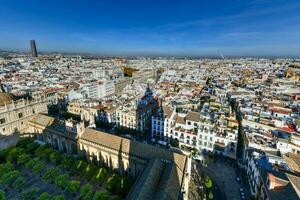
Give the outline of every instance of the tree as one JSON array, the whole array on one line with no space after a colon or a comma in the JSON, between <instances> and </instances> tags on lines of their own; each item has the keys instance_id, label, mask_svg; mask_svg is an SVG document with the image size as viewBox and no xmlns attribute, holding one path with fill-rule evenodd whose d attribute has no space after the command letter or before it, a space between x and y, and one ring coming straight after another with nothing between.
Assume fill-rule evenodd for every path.
<instances>
[{"instance_id":1,"label":"tree","mask_svg":"<svg viewBox=\"0 0 300 200\"><path fill-rule=\"evenodd\" d=\"M16 147L19 147L25 149L25 147L29 144L33 143L33 140L29 137L24 137L26 138L22 138L17 142Z\"/></svg>"},{"instance_id":2,"label":"tree","mask_svg":"<svg viewBox=\"0 0 300 200\"><path fill-rule=\"evenodd\" d=\"M19 176L16 180L13 185L16 189L22 189L26 181L26 180L23 176Z\"/></svg>"},{"instance_id":3,"label":"tree","mask_svg":"<svg viewBox=\"0 0 300 200\"><path fill-rule=\"evenodd\" d=\"M34 153L37 157L46 161L49 161L49 158L51 154L54 151L50 149L46 146L39 146L35 151Z\"/></svg>"},{"instance_id":4,"label":"tree","mask_svg":"<svg viewBox=\"0 0 300 200\"><path fill-rule=\"evenodd\" d=\"M97 173L97 169L95 165L91 164L89 164L85 167L84 176L85 178L90 179Z\"/></svg>"},{"instance_id":5,"label":"tree","mask_svg":"<svg viewBox=\"0 0 300 200\"><path fill-rule=\"evenodd\" d=\"M61 175L55 178L55 183L58 188L65 189L66 186L68 181L68 175Z\"/></svg>"},{"instance_id":6,"label":"tree","mask_svg":"<svg viewBox=\"0 0 300 200\"><path fill-rule=\"evenodd\" d=\"M88 200L92 199L93 195L92 190L92 186L90 184L86 184L82 186L80 192L80 197L84 200Z\"/></svg>"},{"instance_id":7,"label":"tree","mask_svg":"<svg viewBox=\"0 0 300 200\"><path fill-rule=\"evenodd\" d=\"M93 199L94 200L110 200L111 199L109 195L108 194L108 193L101 191L97 191L94 196Z\"/></svg>"},{"instance_id":8,"label":"tree","mask_svg":"<svg viewBox=\"0 0 300 200\"><path fill-rule=\"evenodd\" d=\"M75 158L72 156L68 155L64 157L61 163L62 166L67 170L69 170L74 166L75 162Z\"/></svg>"},{"instance_id":9,"label":"tree","mask_svg":"<svg viewBox=\"0 0 300 200\"><path fill-rule=\"evenodd\" d=\"M77 160L75 163L77 173L81 176L84 176L87 165L87 162L81 160Z\"/></svg>"},{"instance_id":10,"label":"tree","mask_svg":"<svg viewBox=\"0 0 300 200\"><path fill-rule=\"evenodd\" d=\"M172 139L171 142L171 146L175 147L179 147L179 143L178 139Z\"/></svg>"},{"instance_id":11,"label":"tree","mask_svg":"<svg viewBox=\"0 0 300 200\"><path fill-rule=\"evenodd\" d=\"M22 200L30 200L34 199L34 198L38 192L39 190L36 188L32 188L22 194Z\"/></svg>"},{"instance_id":12,"label":"tree","mask_svg":"<svg viewBox=\"0 0 300 200\"><path fill-rule=\"evenodd\" d=\"M6 195L4 191L0 190L0 200L5 200L6 199Z\"/></svg>"},{"instance_id":13,"label":"tree","mask_svg":"<svg viewBox=\"0 0 300 200\"><path fill-rule=\"evenodd\" d=\"M19 171L15 170L11 171L10 171L3 174L1 174L0 179L0 184L7 185L11 185L18 176L19 175Z\"/></svg>"},{"instance_id":14,"label":"tree","mask_svg":"<svg viewBox=\"0 0 300 200\"><path fill-rule=\"evenodd\" d=\"M210 191L209 194L209 196L208 196L210 200L214 199L214 197L212 191Z\"/></svg>"},{"instance_id":15,"label":"tree","mask_svg":"<svg viewBox=\"0 0 300 200\"><path fill-rule=\"evenodd\" d=\"M36 174L40 174L45 167L46 165L47 164L43 161L39 161L35 163L32 169L32 171Z\"/></svg>"},{"instance_id":16,"label":"tree","mask_svg":"<svg viewBox=\"0 0 300 200\"><path fill-rule=\"evenodd\" d=\"M32 142L28 144L27 144L25 148L26 153L33 154L34 154L35 150L40 146L38 143Z\"/></svg>"},{"instance_id":17,"label":"tree","mask_svg":"<svg viewBox=\"0 0 300 200\"><path fill-rule=\"evenodd\" d=\"M0 176L5 173L12 171L14 168L12 164L10 163L6 163L4 164L0 164Z\"/></svg>"},{"instance_id":18,"label":"tree","mask_svg":"<svg viewBox=\"0 0 300 200\"><path fill-rule=\"evenodd\" d=\"M122 198L118 196L115 196L109 199L113 200L122 200Z\"/></svg>"},{"instance_id":19,"label":"tree","mask_svg":"<svg viewBox=\"0 0 300 200\"><path fill-rule=\"evenodd\" d=\"M114 174L113 175L113 176L109 178L108 179L106 184L106 188L111 192L115 194L119 194L120 190L120 177L118 175Z\"/></svg>"},{"instance_id":20,"label":"tree","mask_svg":"<svg viewBox=\"0 0 300 200\"><path fill-rule=\"evenodd\" d=\"M6 158L8 154L13 147L8 147L10 148L1 149L0 152L0 163L2 163L6 161Z\"/></svg>"},{"instance_id":21,"label":"tree","mask_svg":"<svg viewBox=\"0 0 300 200\"><path fill-rule=\"evenodd\" d=\"M54 196L52 200L64 200L65 199L63 195L58 195Z\"/></svg>"},{"instance_id":22,"label":"tree","mask_svg":"<svg viewBox=\"0 0 300 200\"><path fill-rule=\"evenodd\" d=\"M56 152L51 153L49 159L52 164L57 165L60 163L61 159L61 154L60 153L55 151Z\"/></svg>"},{"instance_id":23,"label":"tree","mask_svg":"<svg viewBox=\"0 0 300 200\"><path fill-rule=\"evenodd\" d=\"M205 184L206 188L210 189L211 188L213 183L212 184L212 180L208 177L206 177L205 182Z\"/></svg>"},{"instance_id":24,"label":"tree","mask_svg":"<svg viewBox=\"0 0 300 200\"><path fill-rule=\"evenodd\" d=\"M28 169L32 169L37 162L39 162L39 159L37 158L33 158L35 159L30 159L26 164L25 162L25 167L30 168Z\"/></svg>"},{"instance_id":25,"label":"tree","mask_svg":"<svg viewBox=\"0 0 300 200\"><path fill-rule=\"evenodd\" d=\"M55 177L59 176L60 172L59 168L55 167L51 167L51 169L50 167L44 175L43 178L44 181L49 182L53 182L55 178Z\"/></svg>"},{"instance_id":26,"label":"tree","mask_svg":"<svg viewBox=\"0 0 300 200\"><path fill-rule=\"evenodd\" d=\"M192 148L192 150L191 151L193 156L197 155L198 151L196 148Z\"/></svg>"},{"instance_id":27,"label":"tree","mask_svg":"<svg viewBox=\"0 0 300 200\"><path fill-rule=\"evenodd\" d=\"M95 180L101 184L105 183L106 182L108 177L108 173L106 169L102 167L102 168L99 169L98 172L94 178L94 180Z\"/></svg>"},{"instance_id":28,"label":"tree","mask_svg":"<svg viewBox=\"0 0 300 200\"><path fill-rule=\"evenodd\" d=\"M213 152L209 151L208 153L208 157L211 159L213 159L215 155Z\"/></svg>"},{"instance_id":29,"label":"tree","mask_svg":"<svg viewBox=\"0 0 300 200\"><path fill-rule=\"evenodd\" d=\"M38 200L50 200L51 199L51 195L49 193L45 192L44 192L41 194L40 195L37 199Z\"/></svg>"},{"instance_id":30,"label":"tree","mask_svg":"<svg viewBox=\"0 0 300 200\"><path fill-rule=\"evenodd\" d=\"M20 166L21 166L28 162L31 158L31 156L25 153L24 153L20 155L17 160L17 164Z\"/></svg>"},{"instance_id":31,"label":"tree","mask_svg":"<svg viewBox=\"0 0 300 200\"><path fill-rule=\"evenodd\" d=\"M123 197L125 198L130 190L133 184L133 180L131 178L127 177L121 177L120 184L120 190L119 194Z\"/></svg>"},{"instance_id":32,"label":"tree","mask_svg":"<svg viewBox=\"0 0 300 200\"><path fill-rule=\"evenodd\" d=\"M73 181L69 181L67 184L67 186L66 190L72 193L76 192L79 188L80 184L80 182L79 181L71 180Z\"/></svg>"},{"instance_id":33,"label":"tree","mask_svg":"<svg viewBox=\"0 0 300 200\"><path fill-rule=\"evenodd\" d=\"M14 161L15 163L17 159L23 152L24 154L24 150L21 148L16 147L11 150L10 151L7 156L6 159L7 161L13 163Z\"/></svg>"}]
</instances>

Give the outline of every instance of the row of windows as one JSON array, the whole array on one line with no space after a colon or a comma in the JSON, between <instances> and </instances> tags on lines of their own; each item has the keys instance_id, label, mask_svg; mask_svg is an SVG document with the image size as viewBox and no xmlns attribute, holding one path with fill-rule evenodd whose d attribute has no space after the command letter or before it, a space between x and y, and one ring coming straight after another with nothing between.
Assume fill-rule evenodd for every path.
<instances>
[{"instance_id":1,"label":"row of windows","mask_svg":"<svg viewBox=\"0 0 300 200\"><path fill-rule=\"evenodd\" d=\"M3 129L2 127L2 132L4 133L7 129L8 131L8 129L4 127ZM21 120L21 126L25 125L24 124L23 120L22 122ZM16 128L15 130L17 130Z\"/></svg>"},{"instance_id":2,"label":"row of windows","mask_svg":"<svg viewBox=\"0 0 300 200\"><path fill-rule=\"evenodd\" d=\"M213 144L211 143L199 141L199 145L202 146L212 148L213 146Z\"/></svg>"},{"instance_id":3,"label":"row of windows","mask_svg":"<svg viewBox=\"0 0 300 200\"><path fill-rule=\"evenodd\" d=\"M208 140L208 137L206 136L202 137L204 136L200 135L199 136L200 139ZM212 141L213 139L213 137L209 137L209 140Z\"/></svg>"},{"instance_id":4,"label":"row of windows","mask_svg":"<svg viewBox=\"0 0 300 200\"><path fill-rule=\"evenodd\" d=\"M164 125L164 122L157 121L157 124L159 125L161 125L159 124ZM153 124L156 124L156 120L153 120Z\"/></svg>"},{"instance_id":5,"label":"row of windows","mask_svg":"<svg viewBox=\"0 0 300 200\"><path fill-rule=\"evenodd\" d=\"M189 125L193 124L189 121L186 123ZM197 126L199 124L195 123L194 122L194 126Z\"/></svg>"},{"instance_id":6,"label":"row of windows","mask_svg":"<svg viewBox=\"0 0 300 200\"><path fill-rule=\"evenodd\" d=\"M7 122L6 119L7 118L1 118L0 120L0 124L5 124ZM18 113L18 118L23 118L24 116L22 112L20 113ZM35 113L35 111L33 108L33 113Z\"/></svg>"},{"instance_id":7,"label":"row of windows","mask_svg":"<svg viewBox=\"0 0 300 200\"><path fill-rule=\"evenodd\" d=\"M153 129L163 130L164 127L162 125L161 127L159 126L155 127L154 125Z\"/></svg>"}]
</instances>

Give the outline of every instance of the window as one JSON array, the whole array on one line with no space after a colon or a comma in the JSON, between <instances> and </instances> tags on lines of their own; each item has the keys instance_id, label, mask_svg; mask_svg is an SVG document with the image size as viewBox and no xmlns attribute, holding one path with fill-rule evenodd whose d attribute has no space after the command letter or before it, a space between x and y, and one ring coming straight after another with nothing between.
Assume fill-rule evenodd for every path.
<instances>
[{"instance_id":1,"label":"window","mask_svg":"<svg viewBox=\"0 0 300 200\"><path fill-rule=\"evenodd\" d=\"M2 124L6 123L6 119L5 118L1 118L0 120L0 124Z\"/></svg>"},{"instance_id":2,"label":"window","mask_svg":"<svg viewBox=\"0 0 300 200\"><path fill-rule=\"evenodd\" d=\"M197 123L194 123L194 126L197 126Z\"/></svg>"},{"instance_id":3,"label":"window","mask_svg":"<svg viewBox=\"0 0 300 200\"><path fill-rule=\"evenodd\" d=\"M18 117L21 118L23 117L23 113L18 113Z\"/></svg>"},{"instance_id":4,"label":"window","mask_svg":"<svg viewBox=\"0 0 300 200\"><path fill-rule=\"evenodd\" d=\"M32 113L35 114L35 109L32 109Z\"/></svg>"},{"instance_id":5,"label":"window","mask_svg":"<svg viewBox=\"0 0 300 200\"><path fill-rule=\"evenodd\" d=\"M188 125L191 125L191 122L188 121Z\"/></svg>"}]
</instances>

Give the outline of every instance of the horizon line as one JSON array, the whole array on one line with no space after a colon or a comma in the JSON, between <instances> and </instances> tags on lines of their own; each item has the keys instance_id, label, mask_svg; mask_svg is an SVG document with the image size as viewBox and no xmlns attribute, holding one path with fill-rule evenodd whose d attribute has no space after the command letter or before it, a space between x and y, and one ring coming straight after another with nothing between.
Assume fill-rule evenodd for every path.
<instances>
[{"instance_id":1,"label":"horizon line","mask_svg":"<svg viewBox=\"0 0 300 200\"><path fill-rule=\"evenodd\" d=\"M218 58L223 59L221 55L222 54L224 57L224 59L237 58L270 58L275 59L273 58L290 59L300 59L300 54L299 56L291 55L277 55L267 54L255 55L251 54L239 55L235 55L229 54L227 55L223 53L208 54L198 54L200 55L193 54L187 55L189 54L177 54L159 53L141 52L140 54L136 53L121 54L117 53L97 52L87 52L83 51L79 52L74 52L62 50L42 50L38 51L38 53L39 54L45 55L50 54L75 55L91 56L91 57L95 56L100 57L169 57L190 58ZM16 48L13 49L9 48L0 48L0 53L6 52L11 53L17 53L30 54L30 49Z\"/></svg>"}]
</instances>

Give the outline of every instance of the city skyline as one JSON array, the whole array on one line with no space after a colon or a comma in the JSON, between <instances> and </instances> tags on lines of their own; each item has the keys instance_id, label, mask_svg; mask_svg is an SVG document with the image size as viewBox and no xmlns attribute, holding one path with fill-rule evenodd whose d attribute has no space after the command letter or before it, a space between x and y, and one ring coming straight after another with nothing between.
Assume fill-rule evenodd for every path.
<instances>
[{"instance_id":1,"label":"city skyline","mask_svg":"<svg viewBox=\"0 0 300 200\"><path fill-rule=\"evenodd\" d=\"M111 3L91 1L89 3L69 2L68 1L43 3L33 1L24 5L18 1L2 2L0 10L0 17L5 19L0 29L0 50L25 50L29 52L28 41L32 39L36 40L39 51L48 51L78 53L90 53L103 55L142 56L218 56L222 53L226 56L285 56L297 57L300 53L300 38L298 37L300 30L297 25L300 20L300 15L296 12L300 7L300 2L293 0L284 1L280 0L273 1L265 0L240 1L236 0L231 2L217 1L210 2L200 1L192 1L185 3L167 1L161 2L153 1L147 4L136 1Z\"/></svg>"}]
</instances>

